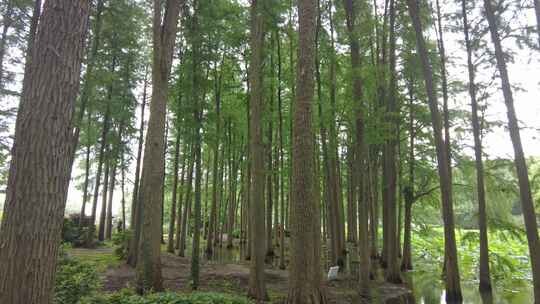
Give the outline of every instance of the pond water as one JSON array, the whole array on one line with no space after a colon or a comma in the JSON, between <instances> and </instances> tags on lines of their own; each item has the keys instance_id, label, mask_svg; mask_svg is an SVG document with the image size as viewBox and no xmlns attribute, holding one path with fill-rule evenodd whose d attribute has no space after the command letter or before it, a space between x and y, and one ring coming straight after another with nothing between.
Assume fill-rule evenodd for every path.
<instances>
[{"instance_id":1,"label":"pond water","mask_svg":"<svg viewBox=\"0 0 540 304\"><path fill-rule=\"evenodd\" d=\"M473 282L462 282L462 291L464 299L463 304L525 304L534 303L532 283L519 281L506 284L499 283L493 286L493 295L482 295L478 290L478 285ZM412 290L413 297L408 297L407 300L398 301L394 304L408 304L412 303L419 304L446 304L445 295L444 284L439 273L432 273L417 271L406 272L403 276L407 286ZM237 263L244 262L245 248L236 246L232 249L220 248L215 248L214 255L209 263ZM275 257L272 262L273 267L277 267L280 258ZM381 303L381 300L374 300L374 303Z\"/></svg>"},{"instance_id":2,"label":"pond water","mask_svg":"<svg viewBox=\"0 0 540 304\"><path fill-rule=\"evenodd\" d=\"M494 286L492 295L482 295L478 290L478 285L473 283L463 282L461 287L464 300L462 304L525 304L534 303L532 287L530 283L517 282L506 284L498 284ZM413 272L405 273L405 278L412 290L417 304L439 304L446 303L445 298L444 284L440 279L440 274Z\"/></svg>"}]
</instances>

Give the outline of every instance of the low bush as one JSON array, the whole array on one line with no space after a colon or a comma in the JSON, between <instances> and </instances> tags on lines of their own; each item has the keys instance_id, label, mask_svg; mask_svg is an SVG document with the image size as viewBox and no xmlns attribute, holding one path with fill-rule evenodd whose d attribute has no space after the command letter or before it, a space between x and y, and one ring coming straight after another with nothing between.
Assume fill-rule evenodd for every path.
<instances>
[{"instance_id":1,"label":"low bush","mask_svg":"<svg viewBox=\"0 0 540 304\"><path fill-rule=\"evenodd\" d=\"M126 260L128 255L128 249L129 243L131 239L131 232L132 231L128 230L126 231L122 231L114 234L112 238L112 240L114 248L114 252L116 256L122 260Z\"/></svg>"},{"instance_id":2,"label":"low bush","mask_svg":"<svg viewBox=\"0 0 540 304\"><path fill-rule=\"evenodd\" d=\"M105 295L96 295L82 299L79 304L245 304L252 303L247 298L220 293L204 293L200 292L187 294L173 293L169 292L152 294L145 296L136 295L132 290L124 290L116 293Z\"/></svg>"},{"instance_id":3,"label":"low bush","mask_svg":"<svg viewBox=\"0 0 540 304\"><path fill-rule=\"evenodd\" d=\"M94 264L83 262L78 259L70 257L65 253L65 250L61 250L57 264L55 287L54 304L76 304L83 297L94 294L102 285Z\"/></svg>"}]
</instances>

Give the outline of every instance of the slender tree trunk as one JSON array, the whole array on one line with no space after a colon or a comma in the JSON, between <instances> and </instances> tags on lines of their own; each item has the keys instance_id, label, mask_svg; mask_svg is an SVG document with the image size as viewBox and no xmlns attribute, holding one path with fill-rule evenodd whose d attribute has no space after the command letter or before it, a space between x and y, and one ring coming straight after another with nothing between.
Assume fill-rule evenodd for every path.
<instances>
[{"instance_id":1,"label":"slender tree trunk","mask_svg":"<svg viewBox=\"0 0 540 304\"><path fill-rule=\"evenodd\" d=\"M298 0L299 24L299 36L296 101L294 106L292 148L292 171L291 212L290 219L292 240L291 249L291 263L289 285L289 290L286 303L295 304L305 303L313 304L326 303L326 294L322 279L320 263L320 224L319 203L316 199L318 195L313 192L319 188L315 185L314 142L312 119L312 111L314 84L314 68L316 32L317 4L315 0Z\"/></svg>"},{"instance_id":2,"label":"slender tree trunk","mask_svg":"<svg viewBox=\"0 0 540 304\"><path fill-rule=\"evenodd\" d=\"M396 210L398 202L396 197L398 180L397 178L396 165L398 153L396 152L396 148L399 143L398 138L398 126L399 122L396 116L399 110L397 104L396 89L397 91L396 68L396 38L395 29L396 9L394 0L390 0L390 49L389 53L390 67L389 75L390 77L388 102L386 111L387 113L387 119L390 123L390 133L385 144L383 155L384 161L383 188L385 188L384 194L388 218L388 224L383 228L388 229L387 236L389 240L385 240L387 247L387 268L385 274L385 278L387 282L396 283L401 283L400 268L398 258L399 253L397 236L398 230L396 226L397 214Z\"/></svg>"},{"instance_id":3,"label":"slender tree trunk","mask_svg":"<svg viewBox=\"0 0 540 304\"><path fill-rule=\"evenodd\" d=\"M424 38L419 12L418 2L415 0L407 0L409 12L415 30L418 53L421 60L423 73L431 116L437 155L438 168L440 179L442 207L443 213L445 242L446 288L446 300L449 302L458 302L462 301L461 289L459 279L458 259L457 252L454 225L452 194L452 185L449 171L448 158L446 154L445 143L442 136L442 132L441 119L437 104L437 98L435 90L435 85L433 81L433 72Z\"/></svg>"},{"instance_id":4,"label":"slender tree trunk","mask_svg":"<svg viewBox=\"0 0 540 304\"><path fill-rule=\"evenodd\" d=\"M284 186L285 182L284 175L284 153L283 122L283 112L282 89L282 68L281 45L281 37L278 30L277 35L277 45L278 85L278 117L279 121L278 125L279 139L279 164L280 186L280 218L279 223L280 250L279 269L285 269L285 225L284 227L285 219L285 193Z\"/></svg>"},{"instance_id":5,"label":"slender tree trunk","mask_svg":"<svg viewBox=\"0 0 540 304\"><path fill-rule=\"evenodd\" d=\"M176 214L177 206L176 208L177 198L178 180L180 145L180 131L177 127L177 132L175 146L174 163L173 174L172 197L172 201L171 206L169 227L168 236L168 242L167 251L174 254L174 230L175 226ZM181 122L177 122L178 124Z\"/></svg>"},{"instance_id":6,"label":"slender tree trunk","mask_svg":"<svg viewBox=\"0 0 540 304\"><path fill-rule=\"evenodd\" d=\"M480 277L479 288L481 292L491 292L491 285L489 263L489 252L487 228L486 203L484 176L484 170L482 156L482 140L480 120L478 116L478 104L476 92L475 77L475 68L473 62L473 51L469 34L470 27L467 14L467 2L464 0L462 2L463 26L464 36L467 53L467 61L469 81L469 93L471 100L471 109L474 141L477 184L478 208L478 212L480 236L480 264L479 271Z\"/></svg>"},{"instance_id":7,"label":"slender tree trunk","mask_svg":"<svg viewBox=\"0 0 540 304\"><path fill-rule=\"evenodd\" d=\"M184 208L182 218L182 225L181 230L179 251L178 255L184 258L186 248L188 233L189 215L191 212L191 197L193 189L193 175L195 163L195 159L196 153L195 148L195 142L191 150L191 154L190 161L187 178L186 188L186 195L184 204Z\"/></svg>"},{"instance_id":8,"label":"slender tree trunk","mask_svg":"<svg viewBox=\"0 0 540 304\"><path fill-rule=\"evenodd\" d=\"M86 71L80 97L80 105L77 111L78 113L73 125L74 128L73 132L74 136L70 148L72 152L70 164L71 168L72 168L76 156L77 146L79 142L80 128L86 109L90 101L90 97L94 89L94 70L96 67L98 52L101 46L101 32L103 23L103 19L102 17L104 9L104 4L106 0L97 0L96 7L95 17L93 21L93 35L91 43L90 52L87 59Z\"/></svg>"},{"instance_id":9,"label":"slender tree trunk","mask_svg":"<svg viewBox=\"0 0 540 304\"><path fill-rule=\"evenodd\" d=\"M122 211L121 209L122 215L122 222L121 226L122 228L122 232L126 232L126 216L125 195L125 171L126 169L124 152L122 150L121 157L121 205Z\"/></svg>"},{"instance_id":10,"label":"slender tree trunk","mask_svg":"<svg viewBox=\"0 0 540 304\"><path fill-rule=\"evenodd\" d=\"M259 301L264 301L268 300L268 295L266 290L264 269L265 247L264 194L264 180L265 176L264 161L264 146L262 141L263 93L263 52L265 31L264 27L265 1L253 0L251 8L251 32L250 34L251 58L249 70L249 78L251 91L250 100L250 107L251 111L250 120L250 158L252 173L250 196L250 221L251 259L248 296Z\"/></svg>"},{"instance_id":11,"label":"slender tree trunk","mask_svg":"<svg viewBox=\"0 0 540 304\"><path fill-rule=\"evenodd\" d=\"M113 225L112 224L112 206L115 186L116 184L116 179L117 167L116 160L113 160L113 164L112 166L109 184L108 189L109 187L109 194L107 207L106 222L105 239L107 240L111 240L112 236Z\"/></svg>"},{"instance_id":12,"label":"slender tree trunk","mask_svg":"<svg viewBox=\"0 0 540 304\"><path fill-rule=\"evenodd\" d=\"M88 194L89 188L89 180L91 164L90 165L91 144L87 143L85 155L85 176L83 188L83 199L80 216L79 219L79 226L82 227L83 225L83 220L85 217L86 209L86 205L88 200L89 192ZM87 125L87 131L90 131L91 121L91 117L90 112L88 112Z\"/></svg>"},{"instance_id":13,"label":"slender tree trunk","mask_svg":"<svg viewBox=\"0 0 540 304\"><path fill-rule=\"evenodd\" d=\"M193 47L192 58L192 80L194 112L195 130L194 146L195 154L195 180L194 203L194 226L192 250L191 265L191 272L192 286L193 290L197 290L199 285L199 276L200 238L201 216L201 193L202 163L202 135L201 135L203 111L203 101L206 97L200 95L201 79L200 75L201 63L200 52L202 35L199 26L199 13L201 9L201 2L195 0L193 4L194 10L191 21L192 49Z\"/></svg>"},{"instance_id":14,"label":"slender tree trunk","mask_svg":"<svg viewBox=\"0 0 540 304\"><path fill-rule=\"evenodd\" d=\"M180 182L180 188L178 196L178 204L176 225L177 225L176 229L175 246L176 250L180 248L180 242L182 226L182 209L183 195L185 191L186 183L185 178L187 174L186 173L187 156L190 155L189 148L190 147L186 146L184 152L183 156L182 171Z\"/></svg>"},{"instance_id":15,"label":"slender tree trunk","mask_svg":"<svg viewBox=\"0 0 540 304\"><path fill-rule=\"evenodd\" d=\"M272 154L273 121L273 94L270 96L269 122L267 134L268 138L266 143L267 147L266 151L267 157L267 172L266 176L267 180L266 187L267 202L266 207L266 257L270 260L274 255L273 245L272 240L272 235L273 203L274 205L273 196L273 190L272 179L273 175L272 168L273 161ZM271 92L273 93L273 83L272 85ZM271 62L271 66L273 67L273 62Z\"/></svg>"},{"instance_id":16,"label":"slender tree trunk","mask_svg":"<svg viewBox=\"0 0 540 304\"><path fill-rule=\"evenodd\" d=\"M165 144L164 139L166 116L166 109L169 75L171 67L178 20L183 1L167 0L164 5L158 0L153 0L153 38L152 99L150 105L150 114L143 162L143 173L141 178L139 211L142 216L142 227L140 235L137 263L137 289L141 294L151 290L160 292L163 288L161 269L160 233L162 229L160 220L163 198L162 193L163 189L164 157L163 153Z\"/></svg>"},{"instance_id":17,"label":"slender tree trunk","mask_svg":"<svg viewBox=\"0 0 540 304\"><path fill-rule=\"evenodd\" d=\"M145 69L145 73L141 109L138 144L134 182L134 186L132 196L130 226L132 236L129 245L129 249L127 263L133 267L135 267L138 254L138 244L140 239L141 225L139 210L140 201L139 196L140 176L143 144L144 142L144 126L145 110L147 98L148 76L148 64Z\"/></svg>"},{"instance_id":18,"label":"slender tree trunk","mask_svg":"<svg viewBox=\"0 0 540 304\"><path fill-rule=\"evenodd\" d=\"M99 226L98 233L98 240L101 242L105 240L105 225L106 219L108 191L109 185L109 181L111 165L112 160L110 158L110 153L108 144L105 149L106 158L109 158L105 162L105 167L103 183L103 187L101 197L102 202L101 205L99 223L98 228Z\"/></svg>"},{"instance_id":19,"label":"slender tree trunk","mask_svg":"<svg viewBox=\"0 0 540 304\"><path fill-rule=\"evenodd\" d=\"M45 3L43 12L41 16L32 56L31 66L26 69L29 73L22 91L21 102L26 105L18 113L2 223L1 222L0 244L3 244L0 253L0 303L22 303L45 304L52 303L56 264L70 175L70 163L71 152L69 148L71 137L70 127L73 123L74 101L78 95L82 59L88 22L89 1L66 1L50 0ZM26 224L20 224L24 217Z\"/></svg>"},{"instance_id":20,"label":"slender tree trunk","mask_svg":"<svg viewBox=\"0 0 540 304\"><path fill-rule=\"evenodd\" d=\"M535 304L540 303L540 243L538 235L538 228L535 210L531 192L526 161L523 150L518 121L515 110L512 90L506 64L506 62L499 35L497 21L493 5L489 0L484 0L484 4L496 57L497 65L500 75L505 103L507 109L508 127L514 149L516 169L520 191L520 198L524 219L529 248L530 258L532 269Z\"/></svg>"},{"instance_id":21,"label":"slender tree trunk","mask_svg":"<svg viewBox=\"0 0 540 304\"><path fill-rule=\"evenodd\" d=\"M7 0L5 6L5 11L2 17L2 28L0 38L0 94L3 95L3 91L5 86L4 77L4 64L6 51L8 48L7 41L8 43L8 33L13 24L15 4L13 0Z\"/></svg>"},{"instance_id":22,"label":"slender tree trunk","mask_svg":"<svg viewBox=\"0 0 540 304\"><path fill-rule=\"evenodd\" d=\"M403 194L405 202L404 234L403 249L401 271L412 270L413 268L412 264L411 243L412 208L414 202L415 188L414 184L415 182L415 154L414 152L415 138L414 108L413 81L409 79L408 81L409 101L409 153L408 168L409 180L408 184L404 189Z\"/></svg>"}]
</instances>

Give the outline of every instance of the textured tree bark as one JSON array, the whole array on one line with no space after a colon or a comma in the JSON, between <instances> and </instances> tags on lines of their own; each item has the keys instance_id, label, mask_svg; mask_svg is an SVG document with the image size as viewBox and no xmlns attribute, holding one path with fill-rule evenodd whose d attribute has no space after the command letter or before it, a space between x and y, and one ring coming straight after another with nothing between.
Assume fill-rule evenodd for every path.
<instances>
[{"instance_id":1,"label":"textured tree bark","mask_svg":"<svg viewBox=\"0 0 540 304\"><path fill-rule=\"evenodd\" d=\"M454 225L452 194L452 185L449 171L448 158L446 154L445 143L442 136L442 127L440 114L438 108L437 97L433 80L433 72L423 34L421 21L419 14L419 8L417 0L407 0L408 8L416 34L416 39L417 49L420 57L431 116L433 130L436 148L441 190L442 210L444 224L445 246L445 255L446 275L445 279L446 287L446 300L449 302L458 302L462 301L462 296L459 278L459 271L457 259L457 252Z\"/></svg>"},{"instance_id":2,"label":"textured tree bark","mask_svg":"<svg viewBox=\"0 0 540 304\"><path fill-rule=\"evenodd\" d=\"M398 128L399 121L396 117L399 111L396 98L397 91L396 68L396 35L395 30L396 10L394 0L390 0L390 5L389 9L390 15L389 29L390 33L389 68L389 75L390 79L388 91L389 91L387 109L386 107L387 120L390 124L390 133L386 141L383 153L384 165L383 183L386 187L383 195L386 199L386 205L388 220L386 227L388 240L384 240L387 246L387 266L385 274L386 281L392 283L401 283L400 268L398 258L399 253L397 236L398 230L396 226L397 214L397 175L396 166L398 153L395 151L398 144Z\"/></svg>"},{"instance_id":3,"label":"textured tree bark","mask_svg":"<svg viewBox=\"0 0 540 304\"><path fill-rule=\"evenodd\" d=\"M320 195L313 193L319 189L315 184L315 174L316 170L314 162L314 139L312 117L312 110L314 87L314 59L315 54L317 5L316 0L298 0L299 29L299 42L298 53L296 102L294 103L292 149L292 180L290 225L291 231L291 257L289 287L286 303L295 304L313 304L326 303L326 294L322 279L320 263L320 214L319 209L320 201L315 200Z\"/></svg>"},{"instance_id":4,"label":"textured tree bark","mask_svg":"<svg viewBox=\"0 0 540 304\"><path fill-rule=\"evenodd\" d=\"M505 104L507 109L508 127L514 150L515 158L515 162L520 192L520 199L523 212L532 269L534 292L535 303L540 304L540 243L538 235L538 228L535 210L531 192L526 161L523 150L518 121L515 110L512 89L507 69L505 57L498 31L497 20L491 0L484 0L486 15L489 25L493 46L494 46L497 65L500 75Z\"/></svg>"},{"instance_id":5,"label":"textured tree bark","mask_svg":"<svg viewBox=\"0 0 540 304\"><path fill-rule=\"evenodd\" d=\"M161 269L160 246L162 228L160 219L163 199L162 193L163 189L164 159L164 139L166 115L166 108L169 76L172 63L172 58L180 11L184 1L167 0L163 7L161 1L153 0L153 55L152 82L153 86L149 120L143 162L143 169L140 190L140 196L141 202L139 208L140 215L142 219L137 262L136 289L141 293L145 293L151 290L156 291L163 290Z\"/></svg>"},{"instance_id":6,"label":"textured tree bark","mask_svg":"<svg viewBox=\"0 0 540 304\"><path fill-rule=\"evenodd\" d=\"M0 231L0 303L29 304L47 304L52 302L56 263L70 174L70 155L69 144L72 139L71 127L73 122L74 102L78 94L82 60L88 21L89 1L68 1L50 0L45 3L38 28L31 61L20 101L25 106L20 109L17 117L3 218Z\"/></svg>"},{"instance_id":7,"label":"textured tree bark","mask_svg":"<svg viewBox=\"0 0 540 304\"><path fill-rule=\"evenodd\" d=\"M478 114L478 106L475 81L475 68L473 62L473 51L469 33L470 27L467 14L467 2L464 0L461 1L463 20L463 27L465 44L467 52L467 61L469 81L468 85L471 102L471 107L475 155L475 159L477 183L478 209L478 215L480 235L480 262L479 277L480 275L479 290L482 292L489 292L492 290L490 277L489 260L489 252L487 226L486 203L486 199L484 177L484 169L482 155L482 133L480 121Z\"/></svg>"},{"instance_id":8,"label":"textured tree bark","mask_svg":"<svg viewBox=\"0 0 540 304\"><path fill-rule=\"evenodd\" d=\"M250 35L251 57L249 72L249 79L251 91L250 100L250 107L251 111L250 120L250 158L252 174L251 178L250 195L250 228L251 256L248 296L259 301L264 301L268 300L268 295L266 290L264 269L265 249L266 241L265 243L266 232L264 216L264 182L265 178L264 157L264 145L262 141L263 136L262 132L263 92L263 52L265 31L264 26L264 1L256 0L252 0L251 7L251 31Z\"/></svg>"}]
</instances>

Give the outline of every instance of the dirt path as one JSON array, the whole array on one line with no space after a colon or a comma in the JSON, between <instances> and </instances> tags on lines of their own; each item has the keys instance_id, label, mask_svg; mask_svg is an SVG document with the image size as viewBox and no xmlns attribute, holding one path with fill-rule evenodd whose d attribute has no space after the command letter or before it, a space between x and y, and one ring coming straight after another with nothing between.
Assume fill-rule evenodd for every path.
<instances>
[{"instance_id":1,"label":"dirt path","mask_svg":"<svg viewBox=\"0 0 540 304\"><path fill-rule=\"evenodd\" d=\"M249 276L249 265L244 263L230 264L205 261L201 263L200 284L200 291L206 291L223 292L237 294L246 294ZM190 259L163 252L162 256L164 287L168 290L184 292L190 292ZM110 292L117 291L123 288L133 287L135 280L135 270L126 264L121 264L118 266L110 267L104 275L104 290ZM414 303L409 290L404 286L398 286L375 282L373 292L376 298L372 303ZM266 274L267 289L272 303L281 303L285 300L287 292L288 274L287 270L267 269ZM330 303L340 304L344 303L360 303L356 295L354 281L342 279L328 283L328 292Z\"/></svg>"}]
</instances>

